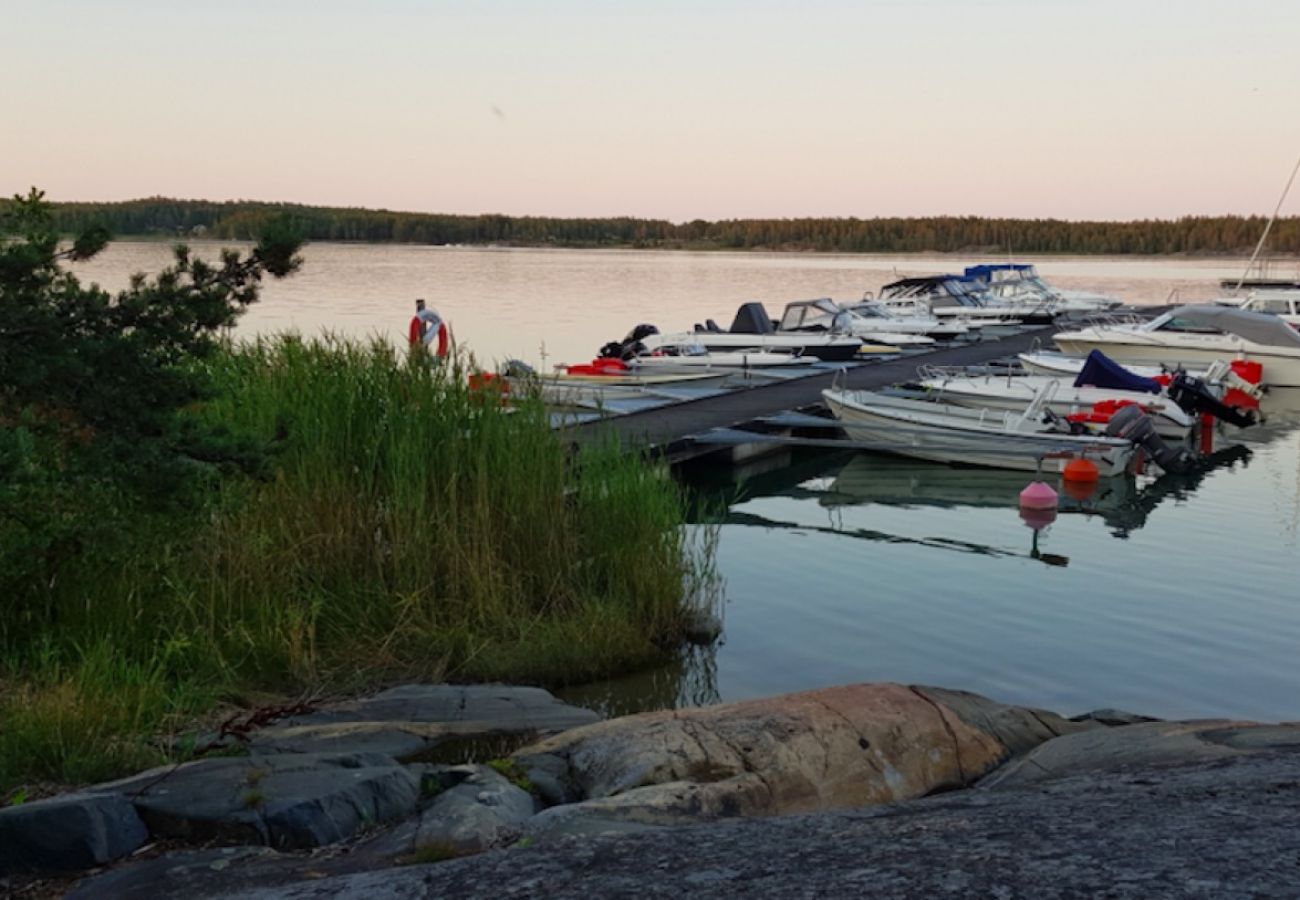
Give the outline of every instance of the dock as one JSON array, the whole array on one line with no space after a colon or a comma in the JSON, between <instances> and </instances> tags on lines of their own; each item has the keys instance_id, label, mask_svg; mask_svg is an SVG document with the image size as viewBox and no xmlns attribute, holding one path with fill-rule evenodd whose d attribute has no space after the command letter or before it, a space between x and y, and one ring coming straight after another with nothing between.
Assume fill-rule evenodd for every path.
<instances>
[{"instance_id":1,"label":"dock","mask_svg":"<svg viewBox=\"0 0 1300 900\"><path fill-rule=\"evenodd\" d=\"M1031 349L1036 343L1045 345L1055 329L1052 325L1026 329L1009 336L956 345L922 353L868 362L799 378L676 403L571 427L568 431L578 446L614 436L624 445L639 445L674 464L719 451L717 444L694 441L695 437L717 429L732 429L789 412L810 412L821 404L821 392L835 381L851 389L877 390L915 379L917 366L981 366Z\"/></svg>"}]
</instances>

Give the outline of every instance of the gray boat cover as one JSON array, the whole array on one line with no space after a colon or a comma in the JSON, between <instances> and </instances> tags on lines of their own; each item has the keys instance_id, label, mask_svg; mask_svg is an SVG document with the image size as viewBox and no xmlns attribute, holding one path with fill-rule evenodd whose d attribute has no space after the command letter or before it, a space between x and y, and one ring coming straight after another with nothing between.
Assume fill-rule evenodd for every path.
<instances>
[{"instance_id":1,"label":"gray boat cover","mask_svg":"<svg viewBox=\"0 0 1300 900\"><path fill-rule=\"evenodd\" d=\"M1291 348L1300 350L1300 332L1276 315L1243 310L1232 307L1212 305L1187 305L1172 310L1168 315L1192 325L1214 328L1237 335L1244 339L1258 344Z\"/></svg>"}]
</instances>

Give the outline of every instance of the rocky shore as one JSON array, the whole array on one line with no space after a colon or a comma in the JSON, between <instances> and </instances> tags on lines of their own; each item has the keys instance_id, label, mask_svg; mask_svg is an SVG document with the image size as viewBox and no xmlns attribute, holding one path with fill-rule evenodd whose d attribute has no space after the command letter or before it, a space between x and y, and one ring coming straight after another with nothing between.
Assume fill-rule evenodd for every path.
<instances>
[{"instance_id":1,"label":"rocky shore","mask_svg":"<svg viewBox=\"0 0 1300 900\"><path fill-rule=\"evenodd\" d=\"M958 691L896 684L861 684L697 709L651 713L606 721L535 688L411 686L277 720L214 756L0 811L0 888L89 898L144 896L368 897L661 895L695 893L786 896L857 892L917 897L977 893L997 896L1294 894L1300 881L1300 845L1291 828L1300 809L1300 725L1225 721L1162 722L1108 710L1071 719Z\"/></svg>"}]
</instances>

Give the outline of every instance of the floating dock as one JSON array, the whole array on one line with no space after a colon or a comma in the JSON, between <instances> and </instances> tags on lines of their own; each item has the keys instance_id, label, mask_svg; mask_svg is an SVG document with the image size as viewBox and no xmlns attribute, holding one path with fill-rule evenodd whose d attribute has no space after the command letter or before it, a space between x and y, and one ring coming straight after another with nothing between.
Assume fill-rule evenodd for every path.
<instances>
[{"instance_id":1,"label":"floating dock","mask_svg":"<svg viewBox=\"0 0 1300 900\"><path fill-rule=\"evenodd\" d=\"M694 439L716 429L734 429L788 412L808 412L822 404L821 392L836 381L851 389L877 390L915 379L917 366L982 366L1046 343L1056 327L1027 328L1010 336L985 340L884 360L872 360L795 379L680 402L571 427L569 433L578 445L615 437L623 444L644 446L674 464L719 451L719 443Z\"/></svg>"}]
</instances>

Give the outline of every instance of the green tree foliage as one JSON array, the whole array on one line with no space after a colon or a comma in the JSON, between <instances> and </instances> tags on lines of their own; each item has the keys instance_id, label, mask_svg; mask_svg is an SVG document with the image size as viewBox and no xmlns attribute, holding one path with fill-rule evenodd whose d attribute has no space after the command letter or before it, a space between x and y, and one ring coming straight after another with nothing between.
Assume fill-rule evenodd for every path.
<instances>
[{"instance_id":1,"label":"green tree foliage","mask_svg":"<svg viewBox=\"0 0 1300 900\"><path fill-rule=\"evenodd\" d=\"M1226 216L1116 222L1045 219L994 219L974 217L746 219L676 223L656 219L515 217L500 215L461 216L239 201L226 203L154 198L107 204L68 203L55 206L55 227L64 234L80 233L95 226L107 226L117 235L208 236L229 239L254 239L271 220L289 213L300 223L305 237L312 240L454 244L505 244L534 246L729 249L781 249L841 252L961 252L1111 254L1243 253L1252 248L1266 223L1262 217ZM1300 217L1279 219L1269 239L1272 253L1300 254Z\"/></svg>"},{"instance_id":2,"label":"green tree foliage","mask_svg":"<svg viewBox=\"0 0 1300 900\"><path fill-rule=\"evenodd\" d=\"M42 194L36 189L13 199L4 211L0 248L0 588L15 596L56 580L61 562L85 550L93 533L98 547L112 546L131 514L181 504L206 473L219 466L256 467L259 456L250 445L184 414L186 409L209 394L208 378L200 362L212 352L220 336L256 298L263 276L284 277L299 266L299 238L282 219L265 219L262 239L252 253L224 252L218 264L208 264L178 245L173 264L151 279L138 274L126 290L113 295L94 285L83 286L61 263L93 257L109 239L104 225L88 225L67 245Z\"/></svg>"}]
</instances>

